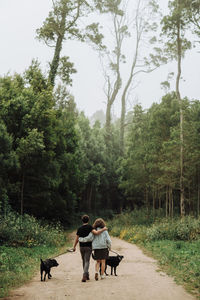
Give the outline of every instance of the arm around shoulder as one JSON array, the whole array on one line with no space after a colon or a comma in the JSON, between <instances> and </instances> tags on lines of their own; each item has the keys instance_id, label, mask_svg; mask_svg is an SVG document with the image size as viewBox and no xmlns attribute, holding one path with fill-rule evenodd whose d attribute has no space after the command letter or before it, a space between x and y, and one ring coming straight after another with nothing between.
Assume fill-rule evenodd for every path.
<instances>
[{"instance_id":1,"label":"arm around shoulder","mask_svg":"<svg viewBox=\"0 0 200 300\"><path fill-rule=\"evenodd\" d=\"M92 242L94 238L94 236L92 232L90 232L88 236L84 237L79 237L79 242L84 242L82 243L88 242Z\"/></svg>"},{"instance_id":2,"label":"arm around shoulder","mask_svg":"<svg viewBox=\"0 0 200 300\"><path fill-rule=\"evenodd\" d=\"M105 227L97 231L96 229L93 229L92 232L94 235L98 235L107 230L107 227Z\"/></svg>"}]
</instances>

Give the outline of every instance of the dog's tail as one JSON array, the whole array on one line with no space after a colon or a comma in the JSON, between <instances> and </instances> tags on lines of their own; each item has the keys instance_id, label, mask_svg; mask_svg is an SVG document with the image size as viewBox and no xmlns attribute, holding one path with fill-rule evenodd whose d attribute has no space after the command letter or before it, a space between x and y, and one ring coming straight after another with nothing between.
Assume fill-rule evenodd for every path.
<instances>
[{"instance_id":1,"label":"dog's tail","mask_svg":"<svg viewBox=\"0 0 200 300\"><path fill-rule=\"evenodd\" d=\"M40 258L41 264L44 264L43 260Z\"/></svg>"},{"instance_id":2,"label":"dog's tail","mask_svg":"<svg viewBox=\"0 0 200 300\"><path fill-rule=\"evenodd\" d=\"M92 258L95 260L94 254L92 252Z\"/></svg>"}]
</instances>

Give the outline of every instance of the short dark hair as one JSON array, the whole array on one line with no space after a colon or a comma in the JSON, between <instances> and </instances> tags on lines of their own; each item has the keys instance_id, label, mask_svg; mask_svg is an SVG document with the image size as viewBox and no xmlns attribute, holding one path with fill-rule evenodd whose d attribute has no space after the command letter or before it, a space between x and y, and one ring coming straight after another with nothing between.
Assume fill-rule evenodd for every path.
<instances>
[{"instance_id":1,"label":"short dark hair","mask_svg":"<svg viewBox=\"0 0 200 300\"><path fill-rule=\"evenodd\" d=\"M89 216L87 215L83 215L82 218L82 222L84 223L88 223L89 219Z\"/></svg>"}]
</instances>

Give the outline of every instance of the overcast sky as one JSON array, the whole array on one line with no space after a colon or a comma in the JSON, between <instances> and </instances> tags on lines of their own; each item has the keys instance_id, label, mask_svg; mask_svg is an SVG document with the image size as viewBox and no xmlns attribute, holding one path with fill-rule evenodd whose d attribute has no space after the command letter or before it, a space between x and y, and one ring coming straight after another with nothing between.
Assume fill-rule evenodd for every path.
<instances>
[{"instance_id":1,"label":"overcast sky","mask_svg":"<svg viewBox=\"0 0 200 300\"><path fill-rule=\"evenodd\" d=\"M3 76L9 72L12 74L15 72L21 73L30 65L33 58L37 58L41 64L43 70L47 70L47 63L52 60L53 50L35 39L36 33L36 29L40 27L51 9L52 4L51 0L0 0L0 39L1 43L0 54L0 75ZM70 57L70 60L74 63L78 73L73 76L73 84L71 91L74 96L79 110L84 110L86 115L90 116L96 111L100 109L106 110L106 99L103 90L104 81L100 64L97 53L88 46L74 41L70 42L66 41L63 50L62 54ZM176 62L169 65L162 67L150 74L143 75L138 86L131 94L132 104L137 100L145 108L149 108L153 102L160 102L161 98L165 93L161 88L160 83L166 80L168 72L176 71ZM182 97L187 96L191 99L200 99L200 55L197 48L188 52L183 62L182 73L181 93ZM119 98L113 109L115 114L119 115L120 111L120 105ZM167 4L167 0L160 0L163 7ZM172 89L175 89L175 82L173 82Z\"/></svg>"}]
</instances>

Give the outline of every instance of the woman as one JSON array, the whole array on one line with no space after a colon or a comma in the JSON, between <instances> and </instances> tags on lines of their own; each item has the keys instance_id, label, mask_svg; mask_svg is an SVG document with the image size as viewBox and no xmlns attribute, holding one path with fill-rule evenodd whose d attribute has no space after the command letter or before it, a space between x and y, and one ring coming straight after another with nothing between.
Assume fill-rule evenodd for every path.
<instances>
[{"instance_id":1,"label":"woman","mask_svg":"<svg viewBox=\"0 0 200 300\"><path fill-rule=\"evenodd\" d=\"M105 277L104 273L105 269L105 265L106 259L108 255L108 251L111 247L111 240L107 230L104 231L98 235L93 235L91 232L87 237L81 238L79 238L79 241L82 242L92 241L92 248L94 251L94 259L96 260L95 269L95 280L98 280L98 274L100 266L101 264L101 270L100 274L102 279L106 278ZM93 228L98 231L106 226L104 220L101 218L97 218L93 225Z\"/></svg>"}]
</instances>

